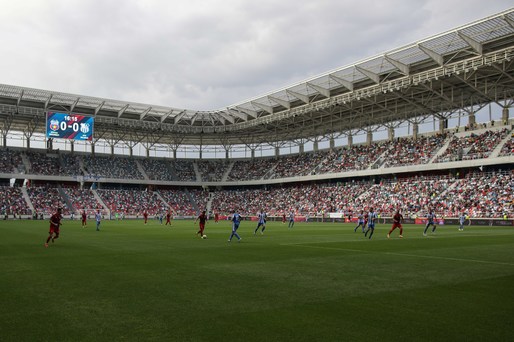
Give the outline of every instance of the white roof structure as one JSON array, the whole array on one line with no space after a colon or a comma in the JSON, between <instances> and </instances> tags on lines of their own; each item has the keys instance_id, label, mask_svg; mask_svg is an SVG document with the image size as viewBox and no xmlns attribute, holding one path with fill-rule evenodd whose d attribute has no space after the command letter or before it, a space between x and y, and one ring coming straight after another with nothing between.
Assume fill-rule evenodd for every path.
<instances>
[{"instance_id":1,"label":"white roof structure","mask_svg":"<svg viewBox=\"0 0 514 342\"><path fill-rule=\"evenodd\" d=\"M325 73L282 89L216 110L202 111L137 103L0 84L0 133L5 134L9 131L45 132L45 111L54 110L78 113L95 116L96 139L122 134L125 140L168 143L216 145L248 144L310 138L335 134L350 134L355 130L406 120L416 122L416 118L433 115L441 117L459 110L466 110L469 114L488 103L496 102L505 107L512 106L514 94L514 8L452 30Z\"/></svg>"}]
</instances>

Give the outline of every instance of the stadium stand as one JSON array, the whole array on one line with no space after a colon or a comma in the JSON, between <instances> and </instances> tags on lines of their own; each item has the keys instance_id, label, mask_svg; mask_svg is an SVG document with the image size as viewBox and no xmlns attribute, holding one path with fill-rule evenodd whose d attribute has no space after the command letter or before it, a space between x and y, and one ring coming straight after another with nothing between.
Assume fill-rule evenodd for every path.
<instances>
[{"instance_id":1,"label":"stadium stand","mask_svg":"<svg viewBox=\"0 0 514 342\"><path fill-rule=\"evenodd\" d=\"M84 158L84 165L85 173L91 176L99 177L123 179L144 179L143 175L139 171L137 165L134 160L126 157L111 156L109 157L85 155Z\"/></svg>"},{"instance_id":2,"label":"stadium stand","mask_svg":"<svg viewBox=\"0 0 514 342\"><path fill-rule=\"evenodd\" d=\"M127 216L131 215L141 217L145 210L149 215L156 215L167 210L166 205L150 191L134 190L111 190L101 189L97 191L100 197L106 205L112 212L119 213L123 213Z\"/></svg>"},{"instance_id":3,"label":"stadium stand","mask_svg":"<svg viewBox=\"0 0 514 342\"><path fill-rule=\"evenodd\" d=\"M172 171L175 176L175 180L180 181L196 181L197 179L194 167L193 161L189 160L182 160L178 159L172 161Z\"/></svg>"},{"instance_id":4,"label":"stadium stand","mask_svg":"<svg viewBox=\"0 0 514 342\"><path fill-rule=\"evenodd\" d=\"M14 215L26 215L31 214L31 211L22 195L20 188L14 187L2 186L0 189L0 208L2 216L1 215L0 219L3 219L7 215L13 216Z\"/></svg>"},{"instance_id":5,"label":"stadium stand","mask_svg":"<svg viewBox=\"0 0 514 342\"><path fill-rule=\"evenodd\" d=\"M227 170L228 162L223 160L201 160L197 162L198 168L202 178L202 181L213 182L217 181L221 181L223 176Z\"/></svg>"},{"instance_id":6,"label":"stadium stand","mask_svg":"<svg viewBox=\"0 0 514 342\"><path fill-rule=\"evenodd\" d=\"M47 175L57 175L61 176L66 174L62 167L58 154L48 154L44 152L27 151L26 154L29 158L31 167L28 173L34 174Z\"/></svg>"},{"instance_id":7,"label":"stadium stand","mask_svg":"<svg viewBox=\"0 0 514 342\"><path fill-rule=\"evenodd\" d=\"M390 216L399 207L407 217L423 216L429 208L434 208L439 217L455 217L464 210L471 217L512 217L514 213L512 201L514 182L512 170L491 172L491 168L486 172L474 173L477 168L464 169L461 176L435 175L428 172L398 177L391 173L382 174L378 180L368 178L318 181L314 183L286 183L248 189L229 189L219 188L207 190L195 186L158 189L157 185L147 185L148 190L142 190L140 184L109 183L102 183L98 193L110 211L140 218L144 209L153 216L172 208L175 216L194 216L204 209L227 214L236 209L244 215L254 215L262 208L274 217L289 211L319 217L328 212L355 213L373 207L384 216ZM410 137L335 149L274 158L236 160L228 175L229 181L260 180L265 184L267 179L272 180L303 175L318 175L337 172L348 172L382 167L389 169L399 166L426 164L439 152L438 161L485 159L496 149L499 156L508 156L513 154L513 140L508 138L513 132L505 127L452 134L437 134L421 137L416 140ZM134 159L123 157L106 157L71 154L67 153L51 154L41 151L26 151L33 174L55 176L82 174L82 162L87 173L103 177L139 180L142 176ZM154 180L175 182L179 180L201 184L197 180L218 182L227 172L228 161L163 160L146 158L138 160L148 176ZM70 203L73 211L102 207L91 191L71 186L60 192L55 182L48 181L46 186L27 187L29 198L36 211L49 215L59 206L63 207L65 215L71 213L66 203ZM3 186L1 208L7 211L27 215L31 212L20 188ZM0 166L4 172L12 172L24 168L23 150L0 149Z\"/></svg>"},{"instance_id":8,"label":"stadium stand","mask_svg":"<svg viewBox=\"0 0 514 342\"><path fill-rule=\"evenodd\" d=\"M269 178L284 178L296 176L303 176L311 174L316 166L326 157L327 152L314 152L310 153L300 154L296 155L283 157L276 160L276 167L274 168L272 176Z\"/></svg>"},{"instance_id":9,"label":"stadium stand","mask_svg":"<svg viewBox=\"0 0 514 342\"><path fill-rule=\"evenodd\" d=\"M491 153L501 140L508 134L508 130L506 128L501 130L488 130L480 134L473 132L467 135L461 136L454 136L445 152L437 158L437 162L444 162L475 159L483 159L488 158Z\"/></svg>"},{"instance_id":10,"label":"stadium stand","mask_svg":"<svg viewBox=\"0 0 514 342\"><path fill-rule=\"evenodd\" d=\"M414 139L410 137L396 139L387 151L385 156L381 159L385 160L382 165L385 167L395 167L411 165L426 164L430 161L435 154L444 144L447 138L447 134L444 133L418 139Z\"/></svg>"},{"instance_id":11,"label":"stadium stand","mask_svg":"<svg viewBox=\"0 0 514 342\"><path fill-rule=\"evenodd\" d=\"M262 159L236 160L228 176L228 181L234 181L257 180L262 179L268 172L274 168L277 162L276 158L264 158Z\"/></svg>"},{"instance_id":12,"label":"stadium stand","mask_svg":"<svg viewBox=\"0 0 514 342\"><path fill-rule=\"evenodd\" d=\"M61 207L64 215L70 215L70 210L66 205L57 188L48 186L46 187L32 187L26 188L31 202L36 212L41 213L45 215L50 215L54 213L57 208Z\"/></svg>"},{"instance_id":13,"label":"stadium stand","mask_svg":"<svg viewBox=\"0 0 514 342\"><path fill-rule=\"evenodd\" d=\"M0 149L0 173L9 173L18 171L19 172L26 171L22 161L21 152L7 149Z\"/></svg>"},{"instance_id":14,"label":"stadium stand","mask_svg":"<svg viewBox=\"0 0 514 342\"><path fill-rule=\"evenodd\" d=\"M509 156L514 155L514 137L513 135L512 138L507 141L502 148L500 155L501 156ZM512 135L512 133L510 134Z\"/></svg>"},{"instance_id":15,"label":"stadium stand","mask_svg":"<svg viewBox=\"0 0 514 342\"><path fill-rule=\"evenodd\" d=\"M166 181L171 181L175 179L171 170L171 166L169 161L158 159L152 159L146 158L148 159L141 159L140 161L145 171L149 178L153 180Z\"/></svg>"},{"instance_id":16,"label":"stadium stand","mask_svg":"<svg viewBox=\"0 0 514 342\"><path fill-rule=\"evenodd\" d=\"M81 157L77 155L73 155L69 153L60 153L60 156L62 161L61 165L64 175L70 176L83 175L84 173L82 169L81 168L80 163Z\"/></svg>"},{"instance_id":17,"label":"stadium stand","mask_svg":"<svg viewBox=\"0 0 514 342\"><path fill-rule=\"evenodd\" d=\"M159 192L169 206L173 210L174 215L185 216L191 216L195 215L197 211L195 208L188 195L184 190L174 189L167 189L163 190L159 190Z\"/></svg>"},{"instance_id":18,"label":"stadium stand","mask_svg":"<svg viewBox=\"0 0 514 342\"><path fill-rule=\"evenodd\" d=\"M99 209L103 210L102 206L96 199L93 194L91 190L87 189L69 188L65 188L64 191L66 195L69 199L73 206L73 210L77 213L81 212L84 209L90 210Z\"/></svg>"},{"instance_id":19,"label":"stadium stand","mask_svg":"<svg viewBox=\"0 0 514 342\"><path fill-rule=\"evenodd\" d=\"M342 172L367 169L378 160L381 155L387 150L391 143L392 142L379 142L368 145L355 145L351 147L342 148L337 150L333 153L320 166L316 173L318 174Z\"/></svg>"},{"instance_id":20,"label":"stadium stand","mask_svg":"<svg viewBox=\"0 0 514 342\"><path fill-rule=\"evenodd\" d=\"M482 173L474 173L468 174L465 178L457 180L453 186L440 196L434 199L431 204L435 209L439 216L450 217L457 217L460 213L464 212L471 217L476 218L486 218L501 217L505 214L511 217L514 212L514 173L511 171L507 172Z\"/></svg>"}]
</instances>

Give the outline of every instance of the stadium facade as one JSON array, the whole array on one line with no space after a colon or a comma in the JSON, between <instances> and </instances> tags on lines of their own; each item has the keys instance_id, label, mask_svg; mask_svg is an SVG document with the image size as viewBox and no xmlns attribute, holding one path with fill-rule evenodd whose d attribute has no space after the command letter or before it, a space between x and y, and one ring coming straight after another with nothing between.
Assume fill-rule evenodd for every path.
<instances>
[{"instance_id":1,"label":"stadium facade","mask_svg":"<svg viewBox=\"0 0 514 342\"><path fill-rule=\"evenodd\" d=\"M34 184L78 184L82 187L111 185L150 187L188 187L192 188L247 187L290 183L368 181L415 175L468 173L473 170L512 171L514 154L509 147L512 142L512 120L509 112L514 102L514 9L506 11L440 34L328 72L282 89L216 110L200 111L128 102L0 84L0 124L1 142L6 158L20 158L17 167L0 169L0 178L6 183L13 179ZM51 111L81 114L95 118L94 137L91 142L59 141L45 138L46 114ZM435 137L444 137L430 152L430 156L411 158L412 162L393 162L403 141L416 150ZM95 170L95 161L110 156L115 163L128 164L127 169L138 169L140 176L134 177L122 170L114 176ZM255 178L231 176L232 170L263 162L271 171ZM154 177L158 172L144 162L150 159L169 164L170 178ZM45 159L62 166L62 170L53 174L37 170L32 164ZM308 164L307 169L294 174L278 171L284 162ZM345 164L348 152L360 154L363 160L352 161L353 167L322 167L326 164ZM488 138L495 141L477 151L476 144L464 145L470 139L482 143ZM489 109L489 119L479 123L477 116ZM372 158L366 161L362 155L363 148L371 149ZM500 117L492 119L491 106L500 110ZM68 159L75 165L74 172L66 173ZM45 147L40 157L30 150ZM192 177L180 178L180 172L190 173Z\"/></svg>"}]
</instances>

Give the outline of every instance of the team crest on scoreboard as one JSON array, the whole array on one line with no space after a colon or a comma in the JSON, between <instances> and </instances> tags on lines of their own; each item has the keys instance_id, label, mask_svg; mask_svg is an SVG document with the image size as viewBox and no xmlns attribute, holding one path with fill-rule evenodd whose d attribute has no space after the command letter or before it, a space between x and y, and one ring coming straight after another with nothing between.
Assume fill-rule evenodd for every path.
<instances>
[{"instance_id":1,"label":"team crest on scoreboard","mask_svg":"<svg viewBox=\"0 0 514 342\"><path fill-rule=\"evenodd\" d=\"M50 123L49 128L53 131L57 131L59 128L59 121L57 120L51 120Z\"/></svg>"},{"instance_id":2,"label":"team crest on scoreboard","mask_svg":"<svg viewBox=\"0 0 514 342\"><path fill-rule=\"evenodd\" d=\"M90 127L89 123L81 123L80 126L80 131L85 134L86 134L90 131Z\"/></svg>"}]
</instances>

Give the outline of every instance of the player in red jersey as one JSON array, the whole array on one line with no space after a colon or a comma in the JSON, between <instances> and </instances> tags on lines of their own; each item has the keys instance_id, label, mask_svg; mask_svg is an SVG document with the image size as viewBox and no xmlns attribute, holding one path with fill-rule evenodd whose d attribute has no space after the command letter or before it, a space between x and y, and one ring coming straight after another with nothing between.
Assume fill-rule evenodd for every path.
<instances>
[{"instance_id":1,"label":"player in red jersey","mask_svg":"<svg viewBox=\"0 0 514 342\"><path fill-rule=\"evenodd\" d=\"M283 213L282 218L282 224L285 224L286 222L286 215L287 214Z\"/></svg>"},{"instance_id":2,"label":"player in red jersey","mask_svg":"<svg viewBox=\"0 0 514 342\"><path fill-rule=\"evenodd\" d=\"M171 219L171 211L168 211L166 214L166 221L165 225L169 225L168 224L171 226L172 225L170 221Z\"/></svg>"},{"instance_id":3,"label":"player in red jersey","mask_svg":"<svg viewBox=\"0 0 514 342\"><path fill-rule=\"evenodd\" d=\"M205 210L196 218L195 223L199 220L199 231L195 234L200 234L200 237L203 237L204 233L205 226L207 219L206 212Z\"/></svg>"},{"instance_id":4,"label":"player in red jersey","mask_svg":"<svg viewBox=\"0 0 514 342\"><path fill-rule=\"evenodd\" d=\"M145 210L143 214L144 219L144 223L145 225L147 224L148 214L146 210Z\"/></svg>"},{"instance_id":5,"label":"player in red jersey","mask_svg":"<svg viewBox=\"0 0 514 342\"><path fill-rule=\"evenodd\" d=\"M48 243L51 239L52 243L59 237L61 223L62 215L62 209L58 208L56 213L51 216L50 220L49 235L46 241L45 246L46 247L48 247Z\"/></svg>"},{"instance_id":6,"label":"player in red jersey","mask_svg":"<svg viewBox=\"0 0 514 342\"><path fill-rule=\"evenodd\" d=\"M87 227L87 221L86 223L87 215L85 211L85 208L82 212L81 216L82 220L82 225L83 229L85 227Z\"/></svg>"},{"instance_id":7,"label":"player in red jersey","mask_svg":"<svg viewBox=\"0 0 514 342\"><path fill-rule=\"evenodd\" d=\"M214 219L215 223L218 223L219 219L219 214L217 213L214 214Z\"/></svg>"},{"instance_id":8,"label":"player in red jersey","mask_svg":"<svg viewBox=\"0 0 514 342\"><path fill-rule=\"evenodd\" d=\"M400 230L400 234L399 237L402 238L403 238L403 231L402 224L401 224L403 221L403 215L401 215L400 210L397 210L394 216L393 217L393 224L391 229L390 230L387 235L387 238L390 238L390 234L397 228L401 229Z\"/></svg>"}]
</instances>

